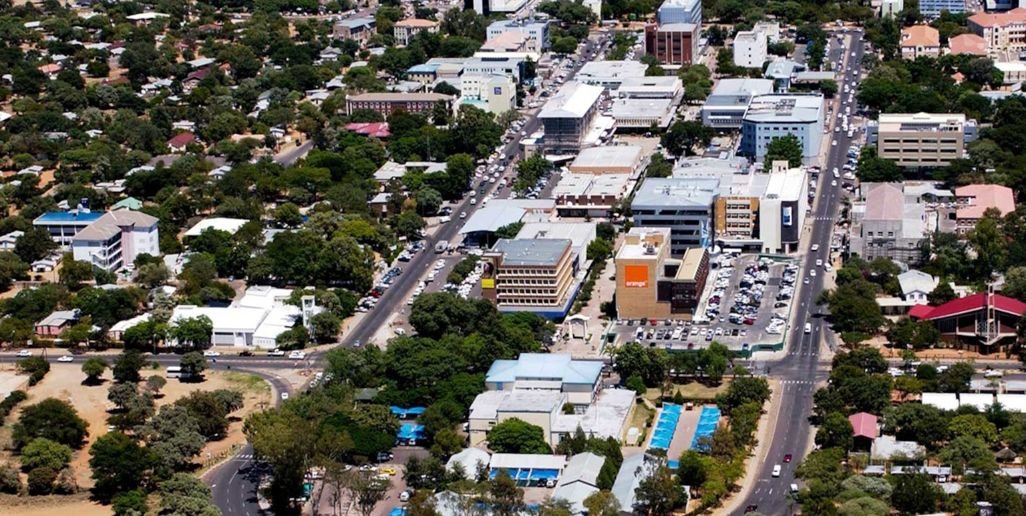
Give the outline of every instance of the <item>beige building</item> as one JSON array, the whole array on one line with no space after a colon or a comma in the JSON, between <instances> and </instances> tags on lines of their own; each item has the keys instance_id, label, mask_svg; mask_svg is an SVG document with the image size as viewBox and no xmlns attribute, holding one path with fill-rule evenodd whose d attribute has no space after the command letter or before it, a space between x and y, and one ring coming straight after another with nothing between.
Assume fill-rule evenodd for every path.
<instances>
[{"instance_id":1,"label":"beige building","mask_svg":"<svg viewBox=\"0 0 1026 516\"><path fill-rule=\"evenodd\" d=\"M901 35L900 46L903 59L912 60L921 57L938 57L940 54L940 38L938 30L927 25L915 25L901 30Z\"/></svg>"},{"instance_id":2,"label":"beige building","mask_svg":"<svg viewBox=\"0 0 1026 516\"><path fill-rule=\"evenodd\" d=\"M639 171L642 161L642 150L641 146L623 145L615 145L613 146L600 146L583 149L568 167L570 172L580 174L627 174L633 177Z\"/></svg>"},{"instance_id":3,"label":"beige building","mask_svg":"<svg viewBox=\"0 0 1026 516\"><path fill-rule=\"evenodd\" d=\"M965 142L975 138L976 125L974 120L966 120L965 115L949 113L939 114L919 113L913 114L880 114L877 123L867 126L867 137L870 144L876 143L878 155L882 158L893 160L900 166L915 167L931 167L946 166L953 160L962 158L964 154Z\"/></svg>"},{"instance_id":4,"label":"beige building","mask_svg":"<svg viewBox=\"0 0 1026 516\"><path fill-rule=\"evenodd\" d=\"M987 51L992 52L1004 50L1020 51L1026 49L1026 9L1020 7L1003 13L978 13L968 18L968 27L974 33L983 38Z\"/></svg>"},{"instance_id":5,"label":"beige building","mask_svg":"<svg viewBox=\"0 0 1026 516\"><path fill-rule=\"evenodd\" d=\"M616 295L617 311L620 318L633 319L690 319L693 315L708 276L708 255L704 248L692 248L687 250L681 259L670 258L670 228L644 228L634 227L627 233L615 256L616 274Z\"/></svg>"},{"instance_id":6,"label":"beige building","mask_svg":"<svg viewBox=\"0 0 1026 516\"><path fill-rule=\"evenodd\" d=\"M526 311L557 320L567 315L580 284L578 260L570 239L500 239L491 251L484 253L485 268L481 279L482 297L492 300L502 312Z\"/></svg>"},{"instance_id":7,"label":"beige building","mask_svg":"<svg viewBox=\"0 0 1026 516\"><path fill-rule=\"evenodd\" d=\"M423 19L411 18L398 21L394 24L393 33L396 46L404 46L408 45L415 35L422 32L437 33L439 29L439 23L436 21Z\"/></svg>"},{"instance_id":8,"label":"beige building","mask_svg":"<svg viewBox=\"0 0 1026 516\"><path fill-rule=\"evenodd\" d=\"M739 240L743 241L752 240L758 233L759 198L744 194L739 195L718 196L714 205L714 229L717 238L728 240Z\"/></svg>"}]
</instances>

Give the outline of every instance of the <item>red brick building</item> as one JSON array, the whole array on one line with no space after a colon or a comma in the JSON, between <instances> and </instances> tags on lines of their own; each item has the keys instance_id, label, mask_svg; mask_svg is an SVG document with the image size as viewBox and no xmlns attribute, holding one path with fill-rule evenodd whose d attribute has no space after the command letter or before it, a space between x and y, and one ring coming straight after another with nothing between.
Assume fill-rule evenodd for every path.
<instances>
[{"instance_id":1,"label":"red brick building","mask_svg":"<svg viewBox=\"0 0 1026 516\"><path fill-rule=\"evenodd\" d=\"M430 113L436 104L442 102L451 112L452 106L452 96L435 93L367 93L347 97L347 114L351 114L355 111L367 109L375 111L386 117L394 111L402 110L411 113Z\"/></svg>"},{"instance_id":2,"label":"red brick building","mask_svg":"<svg viewBox=\"0 0 1026 516\"><path fill-rule=\"evenodd\" d=\"M647 53L657 58L661 64L674 65L691 64L698 53L699 25L684 23L675 23L662 25L651 24L646 27L645 37Z\"/></svg>"}]
</instances>

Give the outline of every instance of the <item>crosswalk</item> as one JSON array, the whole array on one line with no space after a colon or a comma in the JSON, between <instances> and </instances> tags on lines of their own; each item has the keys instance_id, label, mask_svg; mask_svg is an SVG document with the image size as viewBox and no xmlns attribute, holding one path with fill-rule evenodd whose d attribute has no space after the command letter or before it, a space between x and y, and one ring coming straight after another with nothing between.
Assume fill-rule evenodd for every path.
<instances>
[{"instance_id":1,"label":"crosswalk","mask_svg":"<svg viewBox=\"0 0 1026 516\"><path fill-rule=\"evenodd\" d=\"M815 382L811 380L783 380L778 383L785 385L813 385Z\"/></svg>"},{"instance_id":2,"label":"crosswalk","mask_svg":"<svg viewBox=\"0 0 1026 516\"><path fill-rule=\"evenodd\" d=\"M247 461L255 459L255 456L252 454L241 454L237 455L233 458L234 460Z\"/></svg>"}]
</instances>

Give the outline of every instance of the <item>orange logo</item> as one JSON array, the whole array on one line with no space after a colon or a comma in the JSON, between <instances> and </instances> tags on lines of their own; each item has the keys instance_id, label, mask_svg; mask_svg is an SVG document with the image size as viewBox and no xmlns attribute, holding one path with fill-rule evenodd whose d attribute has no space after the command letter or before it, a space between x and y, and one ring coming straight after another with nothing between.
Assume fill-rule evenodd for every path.
<instances>
[{"instance_id":1,"label":"orange logo","mask_svg":"<svg viewBox=\"0 0 1026 516\"><path fill-rule=\"evenodd\" d=\"M624 269L625 277L624 285L628 288L644 288L648 287L649 269L648 265L626 265Z\"/></svg>"}]
</instances>

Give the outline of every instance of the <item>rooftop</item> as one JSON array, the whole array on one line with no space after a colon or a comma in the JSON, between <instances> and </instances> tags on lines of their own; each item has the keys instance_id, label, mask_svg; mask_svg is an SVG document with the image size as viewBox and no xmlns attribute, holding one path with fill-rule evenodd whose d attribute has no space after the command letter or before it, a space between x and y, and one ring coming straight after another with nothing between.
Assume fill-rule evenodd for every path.
<instances>
[{"instance_id":1,"label":"rooftop","mask_svg":"<svg viewBox=\"0 0 1026 516\"><path fill-rule=\"evenodd\" d=\"M860 412L849 416L849 421L853 428L855 437L865 437L871 439L875 439L879 434L879 430L876 416L865 412Z\"/></svg>"},{"instance_id":2,"label":"rooftop","mask_svg":"<svg viewBox=\"0 0 1026 516\"><path fill-rule=\"evenodd\" d=\"M492 249L503 254L502 267L516 267L520 266L531 267L538 267L553 266L559 263L560 258L564 255L571 246L571 241L567 239L500 239Z\"/></svg>"},{"instance_id":3,"label":"rooftop","mask_svg":"<svg viewBox=\"0 0 1026 516\"><path fill-rule=\"evenodd\" d=\"M916 292L922 292L929 293L933 291L939 283L939 279L931 275L916 269L912 269L898 275L897 279L904 296Z\"/></svg>"},{"instance_id":4,"label":"rooftop","mask_svg":"<svg viewBox=\"0 0 1026 516\"><path fill-rule=\"evenodd\" d=\"M874 440L871 449L871 458L877 458L886 459L902 457L909 458L919 457L925 454L925 448L914 441L898 441L894 436L884 435Z\"/></svg>"},{"instance_id":5,"label":"rooftop","mask_svg":"<svg viewBox=\"0 0 1026 516\"><path fill-rule=\"evenodd\" d=\"M662 228L650 227L632 227L628 232L625 239L616 253L616 259L635 259L643 257L647 257L654 259L659 255L658 251L651 253L646 252L646 246L651 245L657 250L660 245L667 245L671 239L671 229L667 227Z\"/></svg>"},{"instance_id":6,"label":"rooftop","mask_svg":"<svg viewBox=\"0 0 1026 516\"><path fill-rule=\"evenodd\" d=\"M587 148L581 151L569 166L571 170L575 167L589 168L602 167L636 167L641 160L642 150L641 146L625 145L615 145L613 146L600 146Z\"/></svg>"},{"instance_id":7,"label":"rooftop","mask_svg":"<svg viewBox=\"0 0 1026 516\"><path fill-rule=\"evenodd\" d=\"M566 464L566 456L562 455L528 454L496 453L492 455L489 465L490 469L522 469L545 470L557 470L562 471Z\"/></svg>"},{"instance_id":8,"label":"rooftop","mask_svg":"<svg viewBox=\"0 0 1026 516\"><path fill-rule=\"evenodd\" d=\"M105 213L94 222L76 234L73 240L77 242L91 240L105 240L119 234L123 227L149 228L157 224L158 219L150 215L141 212L124 209Z\"/></svg>"},{"instance_id":9,"label":"rooftop","mask_svg":"<svg viewBox=\"0 0 1026 516\"><path fill-rule=\"evenodd\" d=\"M430 28L439 26L439 22L432 20L413 18L396 21L393 26L416 28Z\"/></svg>"},{"instance_id":10,"label":"rooftop","mask_svg":"<svg viewBox=\"0 0 1026 516\"><path fill-rule=\"evenodd\" d=\"M982 27L999 27L1019 23L1026 23L1026 9L1020 7L1015 9L1000 13L979 13L969 17L969 22Z\"/></svg>"},{"instance_id":11,"label":"rooftop","mask_svg":"<svg viewBox=\"0 0 1026 516\"><path fill-rule=\"evenodd\" d=\"M914 314L918 318L929 320L935 320L986 309L991 306L994 310L1021 317L1026 311L1026 303L1010 297L998 294L977 293L961 298L956 299L935 307L926 307ZM928 312L925 308L929 308Z\"/></svg>"},{"instance_id":12,"label":"rooftop","mask_svg":"<svg viewBox=\"0 0 1026 516\"><path fill-rule=\"evenodd\" d=\"M335 25L346 27L351 29L371 26L376 23L374 18L366 17L357 17L337 21Z\"/></svg>"},{"instance_id":13,"label":"rooftop","mask_svg":"<svg viewBox=\"0 0 1026 516\"><path fill-rule=\"evenodd\" d=\"M928 25L914 25L914 26L903 28L901 34L900 46L905 47L940 47L940 38L938 30Z\"/></svg>"},{"instance_id":14,"label":"rooftop","mask_svg":"<svg viewBox=\"0 0 1026 516\"><path fill-rule=\"evenodd\" d=\"M899 221L903 219L904 211L904 196L900 187L892 184L880 184L870 190L866 195L866 205L864 217L865 220L884 220Z\"/></svg>"},{"instance_id":15,"label":"rooftop","mask_svg":"<svg viewBox=\"0 0 1026 516\"><path fill-rule=\"evenodd\" d=\"M527 212L524 208L508 205L497 205L493 204L477 210L468 218L460 230L460 234L466 234L478 232L493 232L502 227L509 224L521 221Z\"/></svg>"},{"instance_id":16,"label":"rooftop","mask_svg":"<svg viewBox=\"0 0 1026 516\"><path fill-rule=\"evenodd\" d=\"M57 224L61 224L72 223L82 225L87 225L101 218L105 214L102 212L85 212L76 210L65 212L47 212L34 219L34 225Z\"/></svg>"},{"instance_id":17,"label":"rooftop","mask_svg":"<svg viewBox=\"0 0 1026 516\"><path fill-rule=\"evenodd\" d=\"M575 384L594 385L598 380L603 365L602 361L580 360L575 360L569 354L541 353L523 353L515 360L495 360L486 375L486 383L501 383L514 382L520 380L531 380L540 379L547 380L556 379L565 384Z\"/></svg>"},{"instance_id":18,"label":"rooftop","mask_svg":"<svg viewBox=\"0 0 1026 516\"><path fill-rule=\"evenodd\" d=\"M366 93L347 97L348 101L367 102L398 102L419 101L436 102L453 100L451 96L437 93L412 93L385 92L381 93Z\"/></svg>"},{"instance_id":19,"label":"rooftop","mask_svg":"<svg viewBox=\"0 0 1026 516\"><path fill-rule=\"evenodd\" d=\"M981 36L970 33L962 34L949 38L949 47L952 54L961 54L983 56L987 55L985 40Z\"/></svg>"},{"instance_id":20,"label":"rooftop","mask_svg":"<svg viewBox=\"0 0 1026 516\"><path fill-rule=\"evenodd\" d=\"M244 219L217 217L211 217L201 221L185 232L184 236L191 237L199 236L205 229L213 229L227 232L233 234L237 232L241 227L249 221Z\"/></svg>"},{"instance_id":21,"label":"rooftop","mask_svg":"<svg viewBox=\"0 0 1026 516\"><path fill-rule=\"evenodd\" d=\"M515 238L520 239L569 239L575 248L586 246L595 236L596 222L562 222L526 222Z\"/></svg>"},{"instance_id":22,"label":"rooftop","mask_svg":"<svg viewBox=\"0 0 1026 516\"><path fill-rule=\"evenodd\" d=\"M601 61L589 61L584 64L576 76L581 82L587 82L591 79L601 82L612 80L617 81L632 77L644 77L647 66L639 61L615 60L603 60Z\"/></svg>"},{"instance_id":23,"label":"rooftop","mask_svg":"<svg viewBox=\"0 0 1026 516\"><path fill-rule=\"evenodd\" d=\"M965 124L966 118L964 114L956 113L881 113L878 117L879 131L926 131L935 130L939 126L949 126Z\"/></svg>"},{"instance_id":24,"label":"rooftop","mask_svg":"<svg viewBox=\"0 0 1026 516\"><path fill-rule=\"evenodd\" d=\"M624 173L607 174L565 173L560 176L559 181L553 189L550 195L555 199L565 201L565 197L583 197L585 196L622 198L627 192L627 188L631 175Z\"/></svg>"},{"instance_id":25,"label":"rooftop","mask_svg":"<svg viewBox=\"0 0 1026 516\"><path fill-rule=\"evenodd\" d=\"M668 24L663 24L659 25L657 31L660 32L682 32L693 33L698 29L698 25L690 23L672 23Z\"/></svg>"},{"instance_id":26,"label":"rooftop","mask_svg":"<svg viewBox=\"0 0 1026 516\"><path fill-rule=\"evenodd\" d=\"M490 50L500 51L512 48L517 49L523 46L531 36L521 31L507 31L485 41L479 50L489 51Z\"/></svg>"},{"instance_id":27,"label":"rooftop","mask_svg":"<svg viewBox=\"0 0 1026 516\"><path fill-rule=\"evenodd\" d=\"M565 395L557 391L541 391L519 390L517 391L507 392L496 408L497 412L516 413L551 413L561 408L565 399Z\"/></svg>"},{"instance_id":28,"label":"rooftop","mask_svg":"<svg viewBox=\"0 0 1026 516\"><path fill-rule=\"evenodd\" d=\"M683 280L695 280L700 266L707 251L703 248L692 248L686 250L677 274L676 278Z\"/></svg>"},{"instance_id":29,"label":"rooftop","mask_svg":"<svg viewBox=\"0 0 1026 516\"><path fill-rule=\"evenodd\" d=\"M974 184L956 188L955 193L957 198L970 198L968 205L959 207L957 211L957 217L961 219L981 219L987 209L997 209L1002 217L1015 210L1015 200L1013 191L1006 186L990 184Z\"/></svg>"},{"instance_id":30,"label":"rooftop","mask_svg":"<svg viewBox=\"0 0 1026 516\"><path fill-rule=\"evenodd\" d=\"M784 121L803 122L814 122L822 119L823 99L822 95L795 95L782 94L778 95L764 95L753 98L744 117L745 121L768 122L780 122Z\"/></svg>"},{"instance_id":31,"label":"rooftop","mask_svg":"<svg viewBox=\"0 0 1026 516\"><path fill-rule=\"evenodd\" d=\"M582 118L594 106L599 99L603 91L602 87L589 85L571 81L567 83L544 105L539 114L539 118Z\"/></svg>"},{"instance_id":32,"label":"rooftop","mask_svg":"<svg viewBox=\"0 0 1026 516\"><path fill-rule=\"evenodd\" d=\"M711 98L719 96L758 95L767 95L773 93L773 81L769 79L743 78L727 78L719 81L714 88L709 96Z\"/></svg>"},{"instance_id":33,"label":"rooftop","mask_svg":"<svg viewBox=\"0 0 1026 516\"><path fill-rule=\"evenodd\" d=\"M647 178L635 194L632 206L697 206L710 207L720 188L720 180L716 178Z\"/></svg>"}]
</instances>

